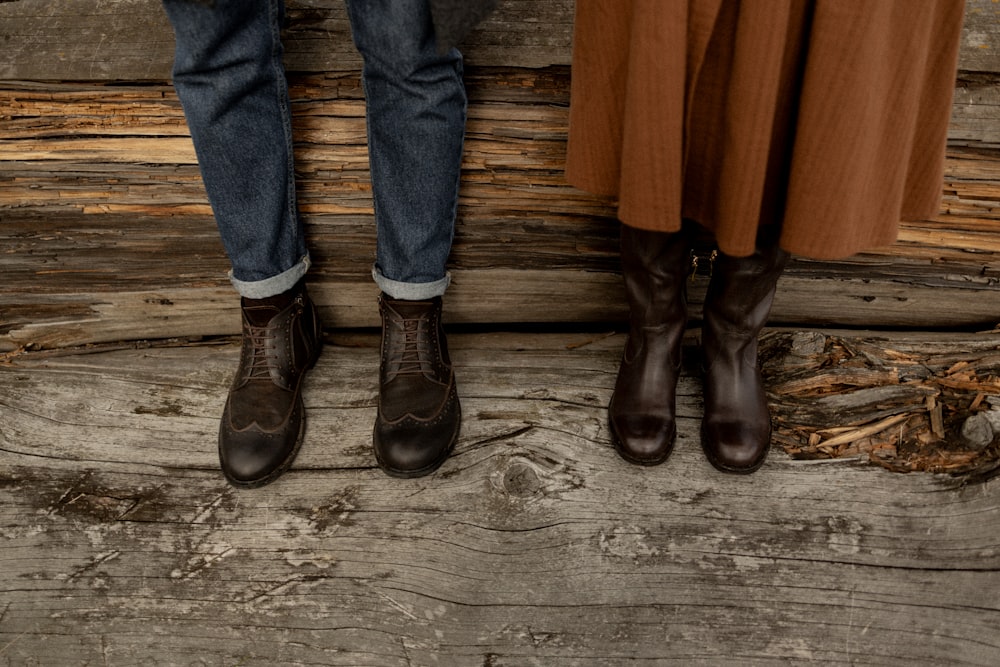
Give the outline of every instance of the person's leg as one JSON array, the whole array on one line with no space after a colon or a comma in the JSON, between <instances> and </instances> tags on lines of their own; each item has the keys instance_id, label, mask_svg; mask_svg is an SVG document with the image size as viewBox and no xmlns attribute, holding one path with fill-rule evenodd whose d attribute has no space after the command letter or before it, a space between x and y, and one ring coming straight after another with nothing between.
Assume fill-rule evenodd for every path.
<instances>
[{"instance_id":1,"label":"person's leg","mask_svg":"<svg viewBox=\"0 0 1000 667\"><path fill-rule=\"evenodd\" d=\"M219 435L220 462L227 479L236 486L253 488L273 480L290 465L301 443L304 421L300 390L305 371L315 362L321 346L318 316L302 282L309 264L303 232L296 205L289 105L279 31L284 9L281 0L163 0L177 39L173 80L190 128L206 189L232 267L231 280L242 298L243 349L239 368L226 404Z\"/></svg>"},{"instance_id":2,"label":"person's leg","mask_svg":"<svg viewBox=\"0 0 1000 667\"><path fill-rule=\"evenodd\" d=\"M383 327L379 406L373 437L377 460L388 474L413 477L431 472L443 462L458 438L460 408L441 323L441 300L449 281L446 264L453 240L467 102L462 77L462 59L457 49L438 54L427 0L347 0L354 41L364 60L364 84L367 104L368 140L377 233L377 250L373 276L383 293L380 299Z\"/></svg>"},{"instance_id":3,"label":"person's leg","mask_svg":"<svg viewBox=\"0 0 1000 667\"><path fill-rule=\"evenodd\" d=\"M279 31L283 13L282 0L214 0L210 3L193 0L163 0L177 39L172 81L182 103L195 146L206 190L232 267L232 281L242 296L261 299L289 290L305 273L308 265L306 245L296 205L289 106Z\"/></svg>"},{"instance_id":4,"label":"person's leg","mask_svg":"<svg viewBox=\"0 0 1000 667\"><path fill-rule=\"evenodd\" d=\"M377 231L375 278L381 290L393 298L415 300L442 296L447 285L446 264L453 238L467 106L460 53L455 48L442 55L437 52L427 0L348 0L354 41L364 60L363 78L367 104L368 143Z\"/></svg>"}]
</instances>

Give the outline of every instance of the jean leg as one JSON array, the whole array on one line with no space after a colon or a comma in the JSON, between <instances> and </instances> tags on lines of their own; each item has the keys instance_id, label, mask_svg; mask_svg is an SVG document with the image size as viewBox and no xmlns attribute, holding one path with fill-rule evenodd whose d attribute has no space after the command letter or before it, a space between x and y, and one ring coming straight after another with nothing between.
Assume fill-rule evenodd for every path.
<instances>
[{"instance_id":1,"label":"jean leg","mask_svg":"<svg viewBox=\"0 0 1000 667\"><path fill-rule=\"evenodd\" d=\"M193 139L203 179L232 268L231 280L241 295L254 298L268 297L290 289L308 269L308 254L296 202L290 112L280 36L284 10L283 0L214 0L210 3L191 0L162 0L175 32L176 46L173 78Z\"/></svg>"},{"instance_id":2,"label":"jean leg","mask_svg":"<svg viewBox=\"0 0 1000 667\"><path fill-rule=\"evenodd\" d=\"M364 60L363 77L367 104L368 142L378 240L374 276L379 287L395 299L424 299L443 294L448 284L446 264L453 240L467 106L460 53L455 48L442 55L437 52L428 0L347 0L354 41Z\"/></svg>"}]
</instances>

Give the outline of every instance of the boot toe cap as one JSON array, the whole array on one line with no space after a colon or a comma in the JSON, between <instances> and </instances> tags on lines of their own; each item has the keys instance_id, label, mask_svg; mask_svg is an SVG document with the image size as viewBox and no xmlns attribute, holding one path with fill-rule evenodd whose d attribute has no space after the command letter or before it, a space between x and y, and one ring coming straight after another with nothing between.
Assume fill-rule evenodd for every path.
<instances>
[{"instance_id":1,"label":"boot toe cap","mask_svg":"<svg viewBox=\"0 0 1000 667\"><path fill-rule=\"evenodd\" d=\"M283 428L273 432L261 430L255 424L241 430L232 429L225 418L219 436L219 458L221 468L227 480L234 486L241 488L253 488L265 485L276 478L289 467L294 459L302 440L304 421L301 417L301 411L295 411Z\"/></svg>"},{"instance_id":2,"label":"boot toe cap","mask_svg":"<svg viewBox=\"0 0 1000 667\"><path fill-rule=\"evenodd\" d=\"M734 473L750 473L756 471L764 462L768 454L770 445L770 429L767 425L749 429L745 424L736 422L732 423L704 423L702 431L702 446L708 460L719 471Z\"/></svg>"},{"instance_id":3,"label":"boot toe cap","mask_svg":"<svg viewBox=\"0 0 1000 667\"><path fill-rule=\"evenodd\" d=\"M456 399L444 413L429 422L408 417L389 423L377 417L373 437L373 443L377 461L382 469L391 476L402 477L415 477L428 474L440 467L454 447L460 429L460 409Z\"/></svg>"},{"instance_id":4,"label":"boot toe cap","mask_svg":"<svg viewBox=\"0 0 1000 667\"><path fill-rule=\"evenodd\" d=\"M672 451L676 437L676 421L665 417L646 414L613 415L610 423L613 443L617 452L627 461L643 465L656 465L665 461Z\"/></svg>"}]
</instances>

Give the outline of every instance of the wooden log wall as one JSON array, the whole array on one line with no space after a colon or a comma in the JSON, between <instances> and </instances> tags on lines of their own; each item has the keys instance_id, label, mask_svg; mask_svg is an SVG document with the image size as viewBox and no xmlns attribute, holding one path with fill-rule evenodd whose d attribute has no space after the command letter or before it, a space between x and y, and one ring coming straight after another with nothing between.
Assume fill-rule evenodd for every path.
<instances>
[{"instance_id":1,"label":"wooden log wall","mask_svg":"<svg viewBox=\"0 0 1000 667\"><path fill-rule=\"evenodd\" d=\"M16 0L0 4L0 38L6 50L0 71L0 267L6 288L0 296L0 350L57 347L119 340L231 334L238 330L237 302L225 276L227 265L201 184L181 108L169 84L173 39L158 0L98 1ZM623 319L613 202L572 189L563 179L573 4L572 0L502 0L500 10L470 37L466 46L470 117L447 319L465 323L582 322L603 325ZM905 224L896 245L837 263L795 259L782 281L772 317L776 324L991 329L1000 321L1000 6L988 0L969 0L950 136L944 210L933 220ZM376 325L375 288L369 277L374 241L359 68L341 0L290 1L286 41L294 110L300 196L316 263L311 285L329 326L356 327ZM695 315L706 281L702 276L691 284Z\"/></svg>"}]
</instances>

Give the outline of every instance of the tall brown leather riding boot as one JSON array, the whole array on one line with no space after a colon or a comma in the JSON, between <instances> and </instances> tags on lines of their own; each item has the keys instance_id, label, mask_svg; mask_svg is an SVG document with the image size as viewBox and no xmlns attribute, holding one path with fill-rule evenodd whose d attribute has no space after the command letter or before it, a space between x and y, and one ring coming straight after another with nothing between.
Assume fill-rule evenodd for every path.
<instances>
[{"instance_id":1,"label":"tall brown leather riding boot","mask_svg":"<svg viewBox=\"0 0 1000 667\"><path fill-rule=\"evenodd\" d=\"M768 317L779 277L788 259L788 254L773 244L743 259L718 253L705 301L702 340L704 371L704 414L701 433L704 452L712 465L723 472L752 473L763 464L770 446L771 426L767 400L757 359L758 336Z\"/></svg>"},{"instance_id":2,"label":"tall brown leather riding boot","mask_svg":"<svg viewBox=\"0 0 1000 667\"><path fill-rule=\"evenodd\" d=\"M308 296L304 283L300 281L292 290L266 299L241 299L243 339L240 363L226 402L219 432L219 452L221 468L227 480L234 486L242 488L258 487L273 481L291 465L302 442L305 420L301 390L306 371L314 365L321 351L322 332L315 306Z\"/></svg>"},{"instance_id":3,"label":"tall brown leather riding boot","mask_svg":"<svg viewBox=\"0 0 1000 667\"><path fill-rule=\"evenodd\" d=\"M647 231L621 225L621 255L626 294L630 310L630 327L609 409L609 424L614 448L626 461L641 465L656 465L666 460L673 448L676 436L675 393L681 366L681 347L687 319L685 284L689 263L689 241L686 232L668 233Z\"/></svg>"}]
</instances>

